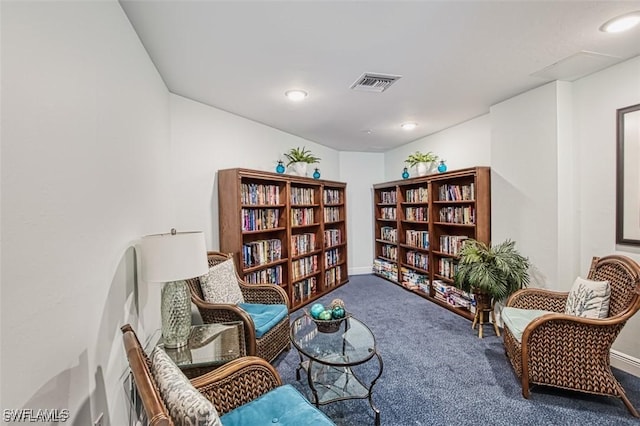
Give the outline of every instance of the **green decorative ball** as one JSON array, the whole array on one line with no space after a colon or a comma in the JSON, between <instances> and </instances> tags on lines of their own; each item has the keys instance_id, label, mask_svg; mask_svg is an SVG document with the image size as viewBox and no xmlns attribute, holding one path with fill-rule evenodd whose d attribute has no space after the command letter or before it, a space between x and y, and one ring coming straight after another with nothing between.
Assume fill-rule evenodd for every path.
<instances>
[{"instance_id":1,"label":"green decorative ball","mask_svg":"<svg viewBox=\"0 0 640 426\"><path fill-rule=\"evenodd\" d=\"M325 310L319 314L318 319L323 320L331 320L332 318L332 311L328 310Z\"/></svg>"},{"instance_id":2,"label":"green decorative ball","mask_svg":"<svg viewBox=\"0 0 640 426\"><path fill-rule=\"evenodd\" d=\"M332 318L337 319L341 319L345 317L345 310L343 307L339 306L335 306L332 310Z\"/></svg>"}]
</instances>

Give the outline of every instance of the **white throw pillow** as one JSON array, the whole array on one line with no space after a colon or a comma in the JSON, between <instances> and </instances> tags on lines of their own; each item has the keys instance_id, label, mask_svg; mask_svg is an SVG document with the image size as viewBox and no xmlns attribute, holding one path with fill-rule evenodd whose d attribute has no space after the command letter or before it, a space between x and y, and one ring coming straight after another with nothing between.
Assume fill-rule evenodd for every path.
<instances>
[{"instance_id":1,"label":"white throw pillow","mask_svg":"<svg viewBox=\"0 0 640 426\"><path fill-rule=\"evenodd\" d=\"M577 277L570 291L566 302L565 311L566 314L589 318L604 318L608 317L610 296L610 283L607 281L594 281Z\"/></svg>"},{"instance_id":2,"label":"white throw pillow","mask_svg":"<svg viewBox=\"0 0 640 426\"><path fill-rule=\"evenodd\" d=\"M201 287L205 301L212 303L220 303L233 304L244 303L244 299L237 280L233 259L229 259L211 267L207 275L200 277Z\"/></svg>"},{"instance_id":3,"label":"white throw pillow","mask_svg":"<svg viewBox=\"0 0 640 426\"><path fill-rule=\"evenodd\" d=\"M151 354L151 370L163 400L176 426L222 426L218 413L214 405L191 384L189 380L165 352L160 347L156 347Z\"/></svg>"}]
</instances>

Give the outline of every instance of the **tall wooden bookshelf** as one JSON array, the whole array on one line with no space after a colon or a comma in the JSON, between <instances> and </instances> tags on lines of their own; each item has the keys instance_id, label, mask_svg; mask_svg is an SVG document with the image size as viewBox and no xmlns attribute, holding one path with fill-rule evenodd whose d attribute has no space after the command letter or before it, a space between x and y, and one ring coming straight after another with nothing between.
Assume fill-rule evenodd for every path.
<instances>
[{"instance_id":1,"label":"tall wooden bookshelf","mask_svg":"<svg viewBox=\"0 0 640 426\"><path fill-rule=\"evenodd\" d=\"M427 299L470 319L474 316L473 297L453 288L453 279L459 258L458 253L465 240L471 238L490 244L491 232L491 188L489 167L474 167L409 179L382 183L374 185L375 239L374 273L408 289Z\"/></svg>"},{"instance_id":2,"label":"tall wooden bookshelf","mask_svg":"<svg viewBox=\"0 0 640 426\"><path fill-rule=\"evenodd\" d=\"M238 168L218 170L218 191L220 251L234 254L239 275L249 283L268 283L280 286L288 293L292 311L314 300L348 281L346 211L346 183L323 180Z\"/></svg>"}]
</instances>

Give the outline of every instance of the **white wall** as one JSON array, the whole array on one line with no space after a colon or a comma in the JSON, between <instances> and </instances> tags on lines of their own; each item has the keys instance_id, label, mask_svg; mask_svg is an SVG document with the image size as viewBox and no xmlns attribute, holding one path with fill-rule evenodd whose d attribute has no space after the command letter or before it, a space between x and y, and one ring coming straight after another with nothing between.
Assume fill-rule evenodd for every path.
<instances>
[{"instance_id":1,"label":"white wall","mask_svg":"<svg viewBox=\"0 0 640 426\"><path fill-rule=\"evenodd\" d=\"M410 153L417 151L426 152L431 151L446 161L448 170L453 170L477 166L489 166L491 162L491 138L490 115L486 114L429 136L421 138L413 142L389 151L385 153L385 181L397 180L401 179L402 170L406 165L404 161ZM414 169L409 169L411 176L416 176Z\"/></svg>"},{"instance_id":2,"label":"white wall","mask_svg":"<svg viewBox=\"0 0 640 426\"><path fill-rule=\"evenodd\" d=\"M533 286L557 285L558 248L557 157L558 148L557 129L557 83L551 83L500 103L491 107L492 227L492 243L498 243L506 239L515 240L518 249L529 258L534 267Z\"/></svg>"},{"instance_id":3,"label":"white wall","mask_svg":"<svg viewBox=\"0 0 640 426\"><path fill-rule=\"evenodd\" d=\"M640 56L633 59L577 81L573 85L574 131L577 149L578 176L580 196L580 270L587 271L592 256L601 256L614 253L626 255L640 262L640 250L635 247L615 245L616 204L616 110L625 107L640 103ZM640 362L640 315L636 315L627 324L614 344L614 349L634 357Z\"/></svg>"},{"instance_id":4,"label":"white wall","mask_svg":"<svg viewBox=\"0 0 640 426\"><path fill-rule=\"evenodd\" d=\"M71 416L68 424L90 425L99 412L104 412L105 425L125 425L126 414L120 377L127 366L119 325L130 320L144 332L144 321L137 322L139 310L150 328L158 328L159 289L140 286L137 306L133 300L136 261L132 244L139 236L168 228L173 216L170 187L168 92L116 0L95 2L1 2L2 56L2 183L2 298L0 311L2 318L2 409L69 408Z\"/></svg>"},{"instance_id":5,"label":"white wall","mask_svg":"<svg viewBox=\"0 0 640 426\"><path fill-rule=\"evenodd\" d=\"M208 247L215 250L219 249L217 170L222 169L240 167L274 172L278 160L283 158L283 153L294 147L305 147L321 158L321 162L316 165L320 170L323 179L340 181L340 159L337 151L318 144L177 95L171 95L171 124L173 168L175 172L173 195L176 211L176 225L183 229L193 229L204 230Z\"/></svg>"},{"instance_id":6,"label":"white wall","mask_svg":"<svg viewBox=\"0 0 640 426\"><path fill-rule=\"evenodd\" d=\"M374 245L373 241L374 229L373 197L372 184L384 181L384 153L340 152L340 172L341 180L348 182L347 189L347 225L348 247L348 258L349 274L371 274L371 267L374 256Z\"/></svg>"}]
</instances>

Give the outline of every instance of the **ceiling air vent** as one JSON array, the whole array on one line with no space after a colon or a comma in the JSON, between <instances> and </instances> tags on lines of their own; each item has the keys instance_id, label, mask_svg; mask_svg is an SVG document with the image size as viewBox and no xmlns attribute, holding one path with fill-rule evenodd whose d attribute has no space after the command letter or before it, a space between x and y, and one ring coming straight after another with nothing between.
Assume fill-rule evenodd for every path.
<instances>
[{"instance_id":1,"label":"ceiling air vent","mask_svg":"<svg viewBox=\"0 0 640 426\"><path fill-rule=\"evenodd\" d=\"M384 91L396 81L402 77L398 75L391 75L375 73L364 73L351 85L351 89L360 91L377 92L379 93Z\"/></svg>"}]
</instances>

